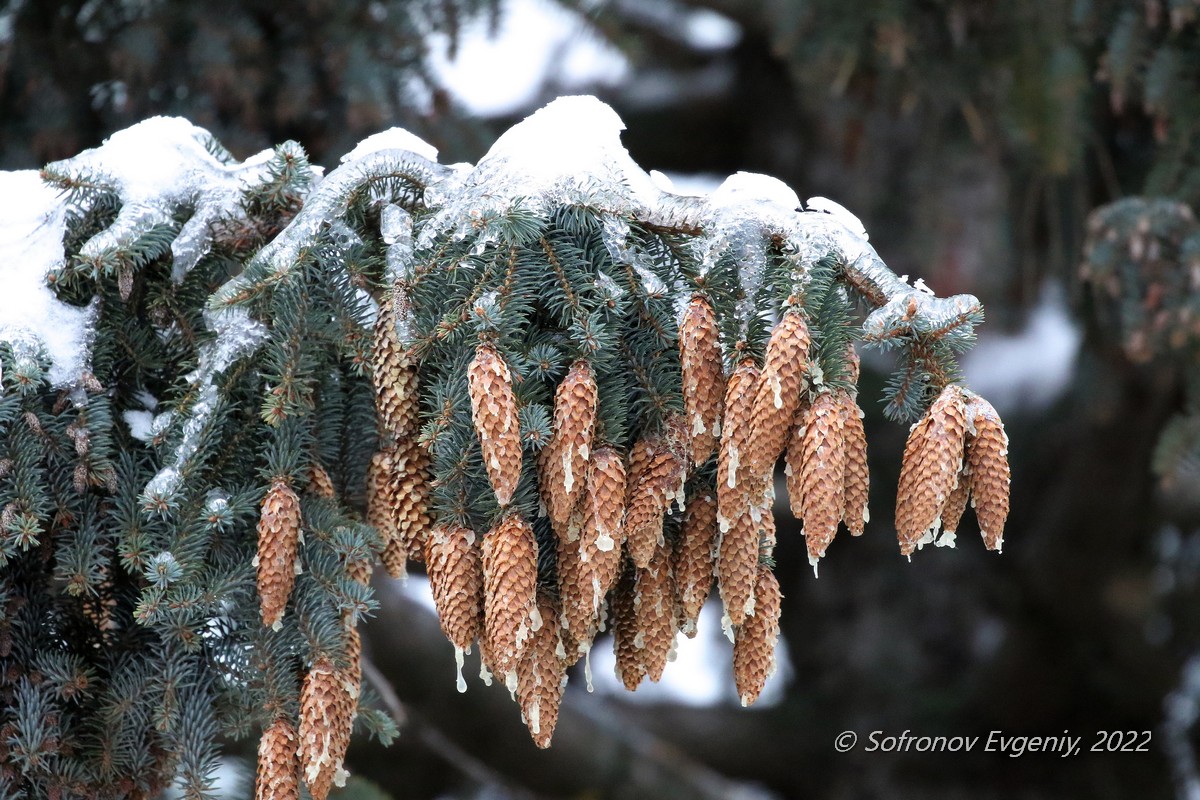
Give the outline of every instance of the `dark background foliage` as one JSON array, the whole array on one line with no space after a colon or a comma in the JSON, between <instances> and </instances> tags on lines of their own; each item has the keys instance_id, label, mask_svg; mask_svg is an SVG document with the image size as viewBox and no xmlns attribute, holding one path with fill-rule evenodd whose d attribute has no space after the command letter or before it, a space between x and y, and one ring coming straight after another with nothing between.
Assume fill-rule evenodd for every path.
<instances>
[{"instance_id":1,"label":"dark background foliage","mask_svg":"<svg viewBox=\"0 0 1200 800\"><path fill-rule=\"evenodd\" d=\"M867 405L873 486L871 523L863 540L838 540L815 581L790 522L781 523L777 570L786 597L782 622L794 674L782 702L765 709L638 703L584 694L573 679L553 750L536 752L500 689L454 693L450 652L426 611L383 585L380 616L367 627L369 651L408 713L403 736L388 750L352 747L351 768L397 798L446 795L715 796L752 786L787 797L1168 797L1189 781L1191 739L1169 697L1184 681L1197 646L1196 444L1186 424L1196 407L1194 343L1148 353L1129 347L1133 318L1154 318L1156 285L1193 304L1197 290L1186 248L1153 275L1122 264L1123 292L1079 280L1092 210L1131 194L1195 203L1200 193L1199 9L1191 0L983 2L722 0L642 3L625 0L589 7L585 17L631 59L629 78L600 92L626 120L628 149L643 167L690 173L766 172L796 187L801 197L830 196L862 217L876 247L896 272L921 276L941 294L974 292L989 310L984 337L1023 329L1047 284L1059 286L1083 339L1069 387L1051 403L1008 410L1014 507L1002 557L984 552L968 525L956 550L918 553L911 565L898 558L890 516L905 431ZM330 166L360 138L390 125L404 125L441 147L444 161L475 160L512 119L470 120L426 69L427 30L454 33L463 19L504 13L493 2L133 2L8 0L0 12L0 168L28 168L73 154L149 114L181 114L208 128L240 157L286 138L303 142L315 162ZM1100 730L1153 730L1150 753L1051 755L834 753L833 738L842 730L976 736L994 729L1021 735L1081 734L1087 748ZM729 47L700 48L679 33L679 21L700 9L716 10L737 24L741 36ZM867 365L863 397L878 397L884 375Z\"/></svg>"}]
</instances>

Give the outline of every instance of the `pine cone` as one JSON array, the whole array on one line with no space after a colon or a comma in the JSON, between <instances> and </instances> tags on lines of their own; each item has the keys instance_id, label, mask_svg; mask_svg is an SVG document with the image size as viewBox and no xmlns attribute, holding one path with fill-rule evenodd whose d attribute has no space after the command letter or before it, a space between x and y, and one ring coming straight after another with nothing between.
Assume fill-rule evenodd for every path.
<instances>
[{"instance_id":1,"label":"pine cone","mask_svg":"<svg viewBox=\"0 0 1200 800\"><path fill-rule=\"evenodd\" d=\"M563 638L569 663L573 663L589 648L598 622L594 599L594 590L590 573L581 560L583 533L575 538L557 537L557 568L559 595L562 609L561 617L556 617L554 621L560 622L563 629ZM586 528L590 524L594 529L594 521L585 521L581 527ZM551 620L544 620L544 624L550 624Z\"/></svg>"},{"instance_id":2,"label":"pine cone","mask_svg":"<svg viewBox=\"0 0 1200 800\"><path fill-rule=\"evenodd\" d=\"M376 409L385 440L398 440L412 436L418 430L419 414L419 398L417 382L417 368L400 342L396 332L396 312L393 294L389 294L382 304L376 321L373 363L373 380L376 392Z\"/></svg>"},{"instance_id":3,"label":"pine cone","mask_svg":"<svg viewBox=\"0 0 1200 800\"><path fill-rule=\"evenodd\" d=\"M508 365L490 344L480 344L467 372L474 425L480 440L484 464L498 503L503 508L510 503L518 485L522 467L522 449L517 402Z\"/></svg>"},{"instance_id":4,"label":"pine cone","mask_svg":"<svg viewBox=\"0 0 1200 800\"><path fill-rule=\"evenodd\" d=\"M612 446L604 445L596 449L592 457L587 484L587 499L596 518L597 533L603 540L597 546L607 551L616 550L620 547L608 547L608 540L619 544L625 512L626 487L626 469L617 451Z\"/></svg>"},{"instance_id":5,"label":"pine cone","mask_svg":"<svg viewBox=\"0 0 1200 800\"><path fill-rule=\"evenodd\" d=\"M615 673L628 691L635 691L638 685L646 674L646 668L642 658L642 648L637 644L639 632L635 602L635 592L637 569L627 560L613 592L611 599L611 622L615 659Z\"/></svg>"},{"instance_id":6,"label":"pine cone","mask_svg":"<svg viewBox=\"0 0 1200 800\"><path fill-rule=\"evenodd\" d=\"M298 497L288 484L281 480L276 480L262 502L258 527L258 548L254 561L257 571L257 584L263 625L277 629L280 625L299 565L299 543L301 532L301 515Z\"/></svg>"},{"instance_id":7,"label":"pine cone","mask_svg":"<svg viewBox=\"0 0 1200 800\"><path fill-rule=\"evenodd\" d=\"M867 444L863 422L863 413L850 393L841 392L839 395L844 407L844 438L846 449L846 461L843 496L844 502L842 517L850 533L855 536L862 535L869 517L868 505L869 495L869 471L867 457Z\"/></svg>"},{"instance_id":8,"label":"pine cone","mask_svg":"<svg viewBox=\"0 0 1200 800\"><path fill-rule=\"evenodd\" d=\"M562 644L557 626L551 623L560 616L553 602L545 593L539 593L537 603L544 624L533 634L526 654L519 666L517 695L523 718L537 747L544 749L549 747L557 721L559 708L566 683L566 666L558 654Z\"/></svg>"},{"instance_id":9,"label":"pine cone","mask_svg":"<svg viewBox=\"0 0 1200 800\"><path fill-rule=\"evenodd\" d=\"M948 536L956 533L960 524L969 499L971 482L968 463L969 464L970 443L968 440L967 451L968 455L967 460L957 477L957 482L947 499L941 517L944 535Z\"/></svg>"},{"instance_id":10,"label":"pine cone","mask_svg":"<svg viewBox=\"0 0 1200 800\"><path fill-rule=\"evenodd\" d=\"M732 518L733 513L744 505L748 475L749 443L752 438L754 391L759 379L759 369L750 361L744 361L735 369L728 382L724 405L725 410L718 461L717 487L719 508L726 518Z\"/></svg>"},{"instance_id":11,"label":"pine cone","mask_svg":"<svg viewBox=\"0 0 1200 800\"><path fill-rule=\"evenodd\" d=\"M633 444L627 457L626 479L626 489L625 508L627 509L633 493L643 474L648 467L657 450L655 442L649 438L641 438Z\"/></svg>"},{"instance_id":12,"label":"pine cone","mask_svg":"<svg viewBox=\"0 0 1200 800\"><path fill-rule=\"evenodd\" d=\"M468 650L481 633L483 614L483 577L480 550L475 533L466 527L452 523L435 527L431 532L426 543L426 568L441 627L448 640L460 651Z\"/></svg>"},{"instance_id":13,"label":"pine cone","mask_svg":"<svg viewBox=\"0 0 1200 800\"><path fill-rule=\"evenodd\" d=\"M561 535L584 487L595 425L598 399L598 390L590 365L584 360L574 362L566 377L557 388L554 407L554 424L552 436L544 450L543 468L541 478L547 508L553 528Z\"/></svg>"},{"instance_id":14,"label":"pine cone","mask_svg":"<svg viewBox=\"0 0 1200 800\"><path fill-rule=\"evenodd\" d=\"M760 475L750 475L746 465L752 422L753 389L758 383L758 370L751 362L745 361L736 368L728 383L725 404L725 418L718 461L717 486L719 540L716 571L719 590L730 625L739 625L753 605L753 591L758 560L759 542L757 523L751 516L752 503L759 502L765 486Z\"/></svg>"},{"instance_id":15,"label":"pine cone","mask_svg":"<svg viewBox=\"0 0 1200 800\"><path fill-rule=\"evenodd\" d=\"M898 492L896 523L902 554L909 556L918 545L932 540L932 531L953 488L962 465L967 424L961 388L949 384L910 433L904 454Z\"/></svg>"},{"instance_id":16,"label":"pine cone","mask_svg":"<svg viewBox=\"0 0 1200 800\"><path fill-rule=\"evenodd\" d=\"M514 514L505 517L485 535L482 548L482 561L484 577L484 624L488 652L498 673L508 681L515 677L515 671L527 648L529 637L533 632L536 617L535 596L537 577L537 548L532 528L521 516Z\"/></svg>"},{"instance_id":17,"label":"pine cone","mask_svg":"<svg viewBox=\"0 0 1200 800\"><path fill-rule=\"evenodd\" d=\"M386 544L381 560L392 577L402 577L407 573L407 559L420 560L423 556L424 543L431 521L428 508L430 487L429 467L430 461L423 447L414 440L401 440L390 453L390 470L384 495L390 504L394 535Z\"/></svg>"},{"instance_id":18,"label":"pine cone","mask_svg":"<svg viewBox=\"0 0 1200 800\"><path fill-rule=\"evenodd\" d=\"M974 431L968 450L967 459L977 520L988 550L1002 549L1004 527L1009 513L1010 471L1008 460L1008 439L1001 419L990 403L978 396L973 396L969 405Z\"/></svg>"},{"instance_id":19,"label":"pine cone","mask_svg":"<svg viewBox=\"0 0 1200 800\"><path fill-rule=\"evenodd\" d=\"M707 492L691 498L687 507L680 535L676 543L674 557L674 572L678 597L680 630L690 638L695 636L698 617L711 589L715 572L715 553L717 533L717 504L712 492Z\"/></svg>"},{"instance_id":20,"label":"pine cone","mask_svg":"<svg viewBox=\"0 0 1200 800\"><path fill-rule=\"evenodd\" d=\"M826 549L836 534L838 525L844 510L844 485L847 462L845 442L845 414L838 396L831 392L821 392L814 399L806 415L802 446L802 465L800 479L800 493L804 527L810 563L824 556Z\"/></svg>"},{"instance_id":21,"label":"pine cone","mask_svg":"<svg viewBox=\"0 0 1200 800\"><path fill-rule=\"evenodd\" d=\"M384 546L398 536L391 512L393 499L390 495L390 479L392 468L390 450L378 450L372 457L368 465L366 479L367 522L378 530Z\"/></svg>"},{"instance_id":22,"label":"pine cone","mask_svg":"<svg viewBox=\"0 0 1200 800\"><path fill-rule=\"evenodd\" d=\"M626 546L631 557L638 567L645 568L649 563L657 546L661 543L663 538L662 527L665 513L677 497L681 499L685 466L677 455L669 449L659 447L641 474L630 498L625 519Z\"/></svg>"},{"instance_id":23,"label":"pine cone","mask_svg":"<svg viewBox=\"0 0 1200 800\"><path fill-rule=\"evenodd\" d=\"M688 431L691 438L691 457L694 464L702 464L714 453L721 431L721 420L724 404L725 383L722 364L722 356L716 319L712 307L706 299L699 295L692 298L680 324L679 339L683 394Z\"/></svg>"},{"instance_id":24,"label":"pine cone","mask_svg":"<svg viewBox=\"0 0 1200 800\"><path fill-rule=\"evenodd\" d=\"M317 496L328 499L333 499L336 494L332 480L329 474L321 464L317 463L313 463L308 470L308 491Z\"/></svg>"},{"instance_id":25,"label":"pine cone","mask_svg":"<svg viewBox=\"0 0 1200 800\"><path fill-rule=\"evenodd\" d=\"M670 548L664 544L657 547L647 568L637 570L635 588L634 607L637 632L635 643L641 650L641 663L651 681L656 682L660 679L674 644L677 627L674 581Z\"/></svg>"},{"instance_id":26,"label":"pine cone","mask_svg":"<svg viewBox=\"0 0 1200 800\"><path fill-rule=\"evenodd\" d=\"M289 720L279 717L262 732L259 743L255 795L256 800L300 800L300 763L298 757L299 740L294 726Z\"/></svg>"},{"instance_id":27,"label":"pine cone","mask_svg":"<svg viewBox=\"0 0 1200 800\"><path fill-rule=\"evenodd\" d=\"M364 586L369 585L373 569L372 561L364 558L349 559L346 563L346 574L353 580Z\"/></svg>"},{"instance_id":28,"label":"pine cone","mask_svg":"<svg viewBox=\"0 0 1200 800\"><path fill-rule=\"evenodd\" d=\"M770 475L776 461L786 446L790 429L801 400L807 366L810 337L804 317L798 312L792 311L785 314L776 326L768 343L762 371L756 386L751 413L752 435L749 443L748 468L752 475Z\"/></svg>"},{"instance_id":29,"label":"pine cone","mask_svg":"<svg viewBox=\"0 0 1200 800\"><path fill-rule=\"evenodd\" d=\"M343 763L350 738L353 712L346 699L357 699L358 687L343 670L336 669L328 657L319 657L306 676L302 687L300 700L299 757L305 782L314 800L325 800L333 784L342 785L346 776Z\"/></svg>"},{"instance_id":30,"label":"pine cone","mask_svg":"<svg viewBox=\"0 0 1200 800\"><path fill-rule=\"evenodd\" d=\"M734 647L734 670L736 687L743 706L748 706L757 700L767 680L776 671L775 648L779 634L779 623L782 596L778 582L772 571L764 566L759 569L755 590L756 599L754 615L747 618L744 625L738 630Z\"/></svg>"}]
</instances>

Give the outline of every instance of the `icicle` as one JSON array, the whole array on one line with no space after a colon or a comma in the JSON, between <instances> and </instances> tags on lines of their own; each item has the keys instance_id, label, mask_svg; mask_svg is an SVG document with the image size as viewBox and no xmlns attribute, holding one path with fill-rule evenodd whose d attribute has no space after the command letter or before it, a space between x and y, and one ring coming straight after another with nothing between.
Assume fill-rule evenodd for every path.
<instances>
[{"instance_id":1,"label":"icicle","mask_svg":"<svg viewBox=\"0 0 1200 800\"><path fill-rule=\"evenodd\" d=\"M593 693L594 689L593 678L590 659L590 652L591 648L589 647L586 651L584 656L585 664L585 669L584 667L586 689L588 693Z\"/></svg>"},{"instance_id":2,"label":"icicle","mask_svg":"<svg viewBox=\"0 0 1200 800\"><path fill-rule=\"evenodd\" d=\"M456 666L456 688L459 693L465 693L468 689L463 675L464 659L464 652L462 648L454 646Z\"/></svg>"},{"instance_id":3,"label":"icicle","mask_svg":"<svg viewBox=\"0 0 1200 800\"><path fill-rule=\"evenodd\" d=\"M813 569L815 578L819 578L818 571L819 564L820 560L820 556L815 556L810 554L808 557L809 562Z\"/></svg>"},{"instance_id":4,"label":"icicle","mask_svg":"<svg viewBox=\"0 0 1200 800\"><path fill-rule=\"evenodd\" d=\"M721 628L728 640L732 643L735 641L734 631L731 619L727 611L724 611L721 618Z\"/></svg>"},{"instance_id":5,"label":"icicle","mask_svg":"<svg viewBox=\"0 0 1200 800\"><path fill-rule=\"evenodd\" d=\"M490 687L492 684L492 675L483 659L481 650L479 678L486 686Z\"/></svg>"}]
</instances>

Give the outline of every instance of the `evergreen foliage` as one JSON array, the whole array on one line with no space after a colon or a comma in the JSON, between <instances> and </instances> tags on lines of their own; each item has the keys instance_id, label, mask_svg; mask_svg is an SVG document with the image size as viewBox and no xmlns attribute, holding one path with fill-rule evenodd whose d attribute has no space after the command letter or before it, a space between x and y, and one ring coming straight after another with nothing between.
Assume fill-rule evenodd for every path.
<instances>
[{"instance_id":1,"label":"evergreen foliage","mask_svg":"<svg viewBox=\"0 0 1200 800\"><path fill-rule=\"evenodd\" d=\"M368 467L376 451L414 440L379 425L371 365L378 352L371 333L381 307L395 309L394 335L415 365L420 402L418 444L432 455L431 518L484 534L515 513L532 522L538 550L538 585L557 594L556 540L539 507L538 453L554 438L555 388L580 359L591 364L598 392L593 442L629 454L636 441L670 441L683 411L678 319L692 297L703 297L716 313L726 371L747 360L761 364L780 315L798 312L812 333L806 392L852 391L857 374L849 349L864 305L863 340L896 351L900 367L884 401L894 419L915 420L955 378L954 355L968 346L983 309L973 296L939 299L889 272L847 214L804 211L794 193L768 178L738 174L708 199L671 194L654 186L620 148L616 115L595 100L580 98L552 105L504 136L475 169L442 166L411 144L368 151L323 178L293 141L241 166L209 135L191 128L174 151L192 184L137 187L123 175L116 142L43 170L68 207L62 267L48 276L63 303L98 305L90 370L71 385L50 386L45 356L20 337L0 344L0 694L0 783L10 797L152 797L174 781L186 798L208 797L222 738L254 734L304 707L341 720L328 685L309 691L317 673L357 685L359 624L377 605L364 577L388 544L388 532L365 523ZM494 347L511 371L525 456L513 501L501 509L485 468L467 386L466 369L482 343ZM264 627L255 572L268 524L287 535L275 501L299 496L298 568L281 622ZM356 726L386 741L397 732L367 694L358 697ZM712 462L686 467L698 492L716 479ZM763 524L761 564L772 566L773 525ZM666 516L666 544L682 535L677 516ZM181 135L175 123L157 121L159 136ZM147 411L155 415L146 430L133 421Z\"/></svg>"}]
</instances>

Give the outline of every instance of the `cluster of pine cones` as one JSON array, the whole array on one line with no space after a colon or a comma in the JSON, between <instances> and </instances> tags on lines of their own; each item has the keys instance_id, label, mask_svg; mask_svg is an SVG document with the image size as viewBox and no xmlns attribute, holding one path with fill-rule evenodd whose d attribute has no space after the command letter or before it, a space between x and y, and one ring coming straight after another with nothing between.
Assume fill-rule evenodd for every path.
<instances>
[{"instance_id":1,"label":"cluster of pine cones","mask_svg":"<svg viewBox=\"0 0 1200 800\"><path fill-rule=\"evenodd\" d=\"M301 687L299 720L295 721L281 710L263 733L259 742L256 793L257 800L287 800L300 797L301 779L315 800L324 800L335 783L340 785L345 775L343 764L357 710L361 681L361 637L350 615L343 616L346 648L341 664L328 654L318 655L309 669ZM286 480L275 480L262 502L258 527L258 552L254 562L263 624L278 630L300 566L299 553L302 525L300 499ZM307 491L329 499L335 495L332 481L323 468L314 465L308 476ZM346 565L351 577L365 586L370 580L371 564L360 559Z\"/></svg>"},{"instance_id":2,"label":"cluster of pine cones","mask_svg":"<svg viewBox=\"0 0 1200 800\"><path fill-rule=\"evenodd\" d=\"M746 358L726 378L715 315L707 299L697 294L681 317L679 334L684 413L625 449L596 439L598 390L590 363L575 361L555 392L552 434L536 458L542 509L555 533L557 586L539 582L539 551L531 521L510 508L523 467L523 445L512 375L502 353L482 340L466 370L473 418L489 483L504 513L488 532L478 532L451 521L433 520L429 511L430 459L418 441L418 369L395 336L395 308L386 300L376 326L374 377L382 443L367 472L368 519L384 537L383 564L394 577L404 575L408 559L424 562L443 631L456 650L461 672L463 654L478 642L485 671L500 676L518 702L533 739L541 747L549 746L570 667L588 653L599 631L612 630L618 675L628 690L661 677L678 632L694 637L698 617L715 580L724 607L723 628L734 643L734 679L743 705L755 702L773 670L782 594L771 568L775 541L773 472L782 454L791 510L803 522L809 560L815 567L842 524L859 536L867 523L868 475L863 417L857 403L858 357L848 346L849 378L836 386L824 383L809 359L811 340L803 309L792 306L773 329L762 364ZM953 533L972 495L987 548L999 549L1008 508L1007 440L1000 419L986 400L950 384L912 429L904 457L895 522L903 554ZM260 750L260 784L273 763L298 757L312 796L322 799L341 766L359 687L358 635L347 622L352 659L340 667L324 657L314 664L304 685L299 729L281 718L264 733ZM300 507L287 483L277 481L263 502L258 568L264 625L278 622L291 589ZM678 536L664 536L664 520L676 507L684 512ZM698 467L716 457L716 486L696 480ZM327 484L314 474L310 490Z\"/></svg>"}]
</instances>

